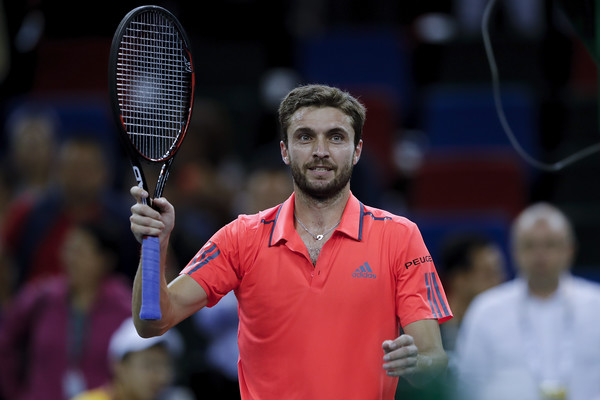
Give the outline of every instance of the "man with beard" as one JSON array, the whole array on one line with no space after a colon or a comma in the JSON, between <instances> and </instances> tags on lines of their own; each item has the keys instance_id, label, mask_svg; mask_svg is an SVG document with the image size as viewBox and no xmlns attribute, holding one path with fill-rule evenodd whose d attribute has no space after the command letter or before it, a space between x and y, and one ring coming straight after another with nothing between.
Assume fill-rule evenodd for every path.
<instances>
[{"instance_id":1,"label":"man with beard","mask_svg":"<svg viewBox=\"0 0 600 400\"><path fill-rule=\"evenodd\" d=\"M474 298L465 313L456 341L457 379L457 398L471 400L517 399L522 400L577 400L600 399L600 324L594 316L600 308L600 284L576 275L572 271L576 261L577 240L572 222L561 209L551 203L539 202L528 206L514 220L510 233L510 248L517 274L515 278L485 291Z\"/></svg>"},{"instance_id":2,"label":"man with beard","mask_svg":"<svg viewBox=\"0 0 600 400\"><path fill-rule=\"evenodd\" d=\"M233 290L238 300L239 326L239 351L238 372L242 399L393 399L399 376L418 386L430 381L446 368L447 358L442 346L438 324L453 317L430 255L415 224L405 218L363 204L349 191L352 170L360 158L363 145L361 138L366 110L353 96L338 89L321 85L295 87L282 101L279 110L282 138L280 148L283 161L292 171L294 193L282 204L254 215L241 215L216 233L172 282L160 281L162 320L141 320L138 316L141 304L141 279L139 272L134 285L133 313L138 332L145 337L159 335L205 306L212 307L226 294ZM131 228L138 241L146 235L159 237L161 248L161 269L165 268L166 252L175 217L173 206L164 198L154 200L155 210L141 203L148 194L137 186L130 190L138 202L132 207Z\"/></svg>"}]
</instances>

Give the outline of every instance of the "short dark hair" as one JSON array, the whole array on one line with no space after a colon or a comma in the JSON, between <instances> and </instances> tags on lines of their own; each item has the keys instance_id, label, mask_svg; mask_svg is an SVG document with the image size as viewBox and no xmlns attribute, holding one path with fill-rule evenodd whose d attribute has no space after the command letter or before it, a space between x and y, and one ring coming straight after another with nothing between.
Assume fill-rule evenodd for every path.
<instances>
[{"instance_id":1,"label":"short dark hair","mask_svg":"<svg viewBox=\"0 0 600 400\"><path fill-rule=\"evenodd\" d=\"M337 88L319 84L311 84L297 87L288 93L288 94L282 101L279 108L279 121L281 132L281 137L286 147L288 142L287 133L292 115L299 109L305 107L330 107L337 108L345 114L350 117L355 134L354 142L357 146L362 136L363 127L366 117L366 108L357 99L347 92Z\"/></svg>"},{"instance_id":2,"label":"short dark hair","mask_svg":"<svg viewBox=\"0 0 600 400\"><path fill-rule=\"evenodd\" d=\"M488 247L494 244L490 238L483 234L469 232L452 235L446 238L443 242L441 248L441 258L443 274L446 278L460 271L465 272L470 270L472 266L472 253L476 250Z\"/></svg>"}]
</instances>

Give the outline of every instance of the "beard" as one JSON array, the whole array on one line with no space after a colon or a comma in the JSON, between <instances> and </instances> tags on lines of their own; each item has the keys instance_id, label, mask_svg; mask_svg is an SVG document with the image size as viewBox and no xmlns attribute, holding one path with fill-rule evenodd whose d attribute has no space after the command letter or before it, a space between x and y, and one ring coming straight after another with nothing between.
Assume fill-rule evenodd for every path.
<instances>
[{"instance_id":1,"label":"beard","mask_svg":"<svg viewBox=\"0 0 600 400\"><path fill-rule=\"evenodd\" d=\"M293 180L300 191L316 200L322 201L334 198L346 187L351 178L354 166L351 162L339 169L330 164L317 162L305 165L301 167L291 161L291 171ZM331 168L334 172L339 171L338 175L331 181L327 182L319 180L309 182L306 175L307 170L317 166L321 166Z\"/></svg>"}]
</instances>

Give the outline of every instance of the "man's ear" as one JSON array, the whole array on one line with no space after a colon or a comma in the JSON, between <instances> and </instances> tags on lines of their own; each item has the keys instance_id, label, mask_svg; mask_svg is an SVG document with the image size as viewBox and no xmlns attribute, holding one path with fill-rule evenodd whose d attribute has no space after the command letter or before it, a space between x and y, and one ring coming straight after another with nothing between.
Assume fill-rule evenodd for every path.
<instances>
[{"instance_id":1,"label":"man's ear","mask_svg":"<svg viewBox=\"0 0 600 400\"><path fill-rule=\"evenodd\" d=\"M289 160L289 154L287 148L287 147L283 141L280 141L280 149L283 162L287 165L289 165L290 161Z\"/></svg>"},{"instance_id":2,"label":"man's ear","mask_svg":"<svg viewBox=\"0 0 600 400\"><path fill-rule=\"evenodd\" d=\"M360 158L362 151L363 142L361 138L355 148L353 160L353 165L356 165L358 162Z\"/></svg>"}]
</instances>

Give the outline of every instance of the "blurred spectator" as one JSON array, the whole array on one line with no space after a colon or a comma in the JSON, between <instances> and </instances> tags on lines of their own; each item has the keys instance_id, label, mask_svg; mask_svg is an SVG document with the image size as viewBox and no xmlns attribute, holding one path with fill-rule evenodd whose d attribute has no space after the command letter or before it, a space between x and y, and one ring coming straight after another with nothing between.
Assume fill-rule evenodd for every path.
<instances>
[{"instance_id":1,"label":"blurred spectator","mask_svg":"<svg viewBox=\"0 0 600 400\"><path fill-rule=\"evenodd\" d=\"M275 206L285 201L291 194L293 190L292 178L288 170L284 166L283 162L279 159L279 166L268 164L262 167L255 168L246 179L245 187L239 191L234 208L238 213L245 214L252 214Z\"/></svg>"},{"instance_id":2,"label":"blurred spectator","mask_svg":"<svg viewBox=\"0 0 600 400\"><path fill-rule=\"evenodd\" d=\"M36 199L49 190L52 183L53 160L56 153L57 142L56 133L56 119L53 113L48 110L34 107L22 107L11 113L5 125L7 137L7 150L4 156L2 174L2 201L0 222L4 228L5 221L14 220L23 211L33 206ZM16 279L16 275L9 256L11 248L6 248L8 243L1 243L0 248L0 304L4 305L12 295Z\"/></svg>"},{"instance_id":3,"label":"blurred spectator","mask_svg":"<svg viewBox=\"0 0 600 400\"><path fill-rule=\"evenodd\" d=\"M471 302L476 295L501 283L506 279L504 256L498 244L482 234L470 233L450 234L443 242L441 250L441 262L442 270L441 277L448 296L449 303L454 313L454 319L440 326L444 348L450 355L454 351L457 332L465 312Z\"/></svg>"},{"instance_id":4,"label":"blurred spectator","mask_svg":"<svg viewBox=\"0 0 600 400\"><path fill-rule=\"evenodd\" d=\"M187 134L174 162L164 196L172 200L178 207L178 223L173 232L171 245L176 259L173 278L178 275L180 265L184 264L196 254L197 244L206 242L219 227L231 221L235 217L232 213L232 201L242 185L245 171L234 147L235 143L231 116L224 105L216 101L200 98L195 100L194 108Z\"/></svg>"},{"instance_id":5,"label":"blurred spectator","mask_svg":"<svg viewBox=\"0 0 600 400\"><path fill-rule=\"evenodd\" d=\"M176 329L171 329L161 336L146 338L141 338L135 329L132 319L128 318L120 326L113 335L109 343L108 359L112 372L112 378L109 382L97 388L91 389L76 396L73 400L194 400L193 395L187 390L183 388L172 386L175 375L174 363L183 350L183 343Z\"/></svg>"},{"instance_id":6,"label":"blurred spectator","mask_svg":"<svg viewBox=\"0 0 600 400\"><path fill-rule=\"evenodd\" d=\"M115 237L124 242L131 241L119 247L119 261L117 269L133 279L134 270L123 270L123 266L135 265L137 256L135 240L129 231L128 213L130 205L124 194L120 197L110 190L110 165L106 162L103 148L95 138L82 136L68 139L61 145L56 166L56 183L33 201L15 203L9 210L3 227L2 238L3 247L12 264L14 287L18 288L25 283L64 272L60 260L60 250L69 229L75 223L89 221L102 221L113 226Z\"/></svg>"},{"instance_id":7,"label":"blurred spectator","mask_svg":"<svg viewBox=\"0 0 600 400\"><path fill-rule=\"evenodd\" d=\"M172 183L166 187L170 191L169 198L176 197L178 205L189 205L197 210L209 210L218 224L227 223L233 218L231 211L231 197L238 189L243 177L243 168L237 154L234 144L233 122L227 109L220 102L204 99L196 99L189 127L183 144L177 156L176 165L173 172Z\"/></svg>"},{"instance_id":8,"label":"blurred spectator","mask_svg":"<svg viewBox=\"0 0 600 400\"><path fill-rule=\"evenodd\" d=\"M33 107L22 107L13 112L6 123L6 132L8 136L8 152L6 156L11 178L14 182L17 197L14 202L33 201L38 195L47 191L52 182L52 175L57 147L57 118L50 110L40 109Z\"/></svg>"},{"instance_id":9,"label":"blurred spectator","mask_svg":"<svg viewBox=\"0 0 600 400\"><path fill-rule=\"evenodd\" d=\"M66 275L36 281L25 285L17 294L6 311L6 317L0 333L0 378L6 399L67 399L83 390L103 384L109 379L110 373L106 358L110 337L124 319L131 315L131 288L124 278L114 273L117 262L118 236L114 235L110 226L97 224L82 224L70 229L59 249Z\"/></svg>"},{"instance_id":10,"label":"blurred spectator","mask_svg":"<svg viewBox=\"0 0 600 400\"><path fill-rule=\"evenodd\" d=\"M461 391L460 398L471 398L479 400L503 399L536 400L556 399L587 400L600 398L600 323L593 317L600 307L600 285L572 275L569 271L574 258L576 244L572 224L559 209L547 203L537 203L527 208L517 217L512 229L512 250L518 275L515 279L488 290L475 298L464 316L457 341L457 357Z\"/></svg>"}]
</instances>

